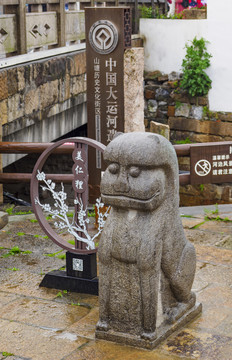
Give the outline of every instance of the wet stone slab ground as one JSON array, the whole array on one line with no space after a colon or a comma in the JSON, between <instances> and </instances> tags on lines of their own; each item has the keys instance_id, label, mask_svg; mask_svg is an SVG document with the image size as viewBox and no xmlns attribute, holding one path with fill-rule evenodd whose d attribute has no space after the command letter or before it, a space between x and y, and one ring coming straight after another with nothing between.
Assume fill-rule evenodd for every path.
<instances>
[{"instance_id":1,"label":"wet stone slab ground","mask_svg":"<svg viewBox=\"0 0 232 360\"><path fill-rule=\"evenodd\" d=\"M95 326L98 319L98 296L68 292L55 289L49 289L38 287L44 274L54 269L59 269L65 267L64 251L47 238L32 215L24 217L9 218L9 223L0 230L0 359L19 360L151 360L201 359L209 360L232 360L232 232L231 211L221 212L219 207L220 219L205 219L206 213L201 207L197 213L189 215L187 210L182 219L187 238L194 244L197 254L197 270L193 288L196 292L198 301L204 306L202 315L182 329L175 333L153 351L149 351L99 340L95 341ZM7 255L15 246L21 251Z\"/></svg>"}]
</instances>

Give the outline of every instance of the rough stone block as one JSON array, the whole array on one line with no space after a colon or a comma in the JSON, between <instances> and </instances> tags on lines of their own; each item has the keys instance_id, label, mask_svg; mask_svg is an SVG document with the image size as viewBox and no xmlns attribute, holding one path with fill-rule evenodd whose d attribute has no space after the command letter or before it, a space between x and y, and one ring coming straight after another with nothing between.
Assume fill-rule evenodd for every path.
<instances>
[{"instance_id":1,"label":"rough stone block","mask_svg":"<svg viewBox=\"0 0 232 360\"><path fill-rule=\"evenodd\" d=\"M174 82L179 80L180 79L180 75L182 75L178 72L173 72L175 71L171 72L168 76L168 80L170 81L174 81Z\"/></svg>"},{"instance_id":2,"label":"rough stone block","mask_svg":"<svg viewBox=\"0 0 232 360\"><path fill-rule=\"evenodd\" d=\"M175 113L175 106L169 105L168 108L168 115L167 113L168 117L174 117Z\"/></svg>"},{"instance_id":3,"label":"rough stone block","mask_svg":"<svg viewBox=\"0 0 232 360\"><path fill-rule=\"evenodd\" d=\"M7 72L7 76L8 92L8 96L11 96L17 93L18 89L18 83L17 72L17 68L10 68Z\"/></svg>"},{"instance_id":4,"label":"rough stone block","mask_svg":"<svg viewBox=\"0 0 232 360\"><path fill-rule=\"evenodd\" d=\"M40 94L40 93L39 89L34 89L28 91L25 96L25 114L28 115L33 113L33 111L35 111L39 110Z\"/></svg>"},{"instance_id":5,"label":"rough stone block","mask_svg":"<svg viewBox=\"0 0 232 360\"><path fill-rule=\"evenodd\" d=\"M201 120L203 116L203 107L201 106L197 106L193 105L191 108L190 113L190 117L195 118L193 119Z\"/></svg>"},{"instance_id":6,"label":"rough stone block","mask_svg":"<svg viewBox=\"0 0 232 360\"><path fill-rule=\"evenodd\" d=\"M70 98L70 76L68 75L66 75L64 79L59 80L59 102L62 102Z\"/></svg>"},{"instance_id":7,"label":"rough stone block","mask_svg":"<svg viewBox=\"0 0 232 360\"><path fill-rule=\"evenodd\" d=\"M8 95L7 77L7 72L5 71L4 71L0 73L0 85L1 83L0 90L0 100L7 99Z\"/></svg>"},{"instance_id":8,"label":"rough stone block","mask_svg":"<svg viewBox=\"0 0 232 360\"><path fill-rule=\"evenodd\" d=\"M2 211L0 211L0 229L1 229L5 226L7 225L8 221L8 214ZM0 188L0 203L2 203L1 197L2 198L1 190L2 186Z\"/></svg>"},{"instance_id":9,"label":"rough stone block","mask_svg":"<svg viewBox=\"0 0 232 360\"><path fill-rule=\"evenodd\" d=\"M145 131L144 122L144 101L143 80L144 58L144 48L130 48L125 51L124 56L124 114L125 122L124 126L125 132L140 131Z\"/></svg>"},{"instance_id":10,"label":"rough stone block","mask_svg":"<svg viewBox=\"0 0 232 360\"><path fill-rule=\"evenodd\" d=\"M160 71L156 70L156 71L146 73L145 76L145 80L157 80L159 76L162 76L162 73Z\"/></svg>"},{"instance_id":11,"label":"rough stone block","mask_svg":"<svg viewBox=\"0 0 232 360\"><path fill-rule=\"evenodd\" d=\"M220 120L225 121L232 122L232 113L228 113L226 115L226 113L224 114L218 113L218 116Z\"/></svg>"},{"instance_id":12,"label":"rough stone block","mask_svg":"<svg viewBox=\"0 0 232 360\"><path fill-rule=\"evenodd\" d=\"M166 89L162 87L161 87L157 89L156 92L155 99L159 101L166 100L167 100L168 96L169 98L169 93L168 88Z\"/></svg>"},{"instance_id":13,"label":"rough stone block","mask_svg":"<svg viewBox=\"0 0 232 360\"><path fill-rule=\"evenodd\" d=\"M86 91L86 83L85 76L83 75L79 75L81 76L71 78L70 83L70 92L72 96L73 96L77 95Z\"/></svg>"},{"instance_id":14,"label":"rough stone block","mask_svg":"<svg viewBox=\"0 0 232 360\"><path fill-rule=\"evenodd\" d=\"M150 89L145 88L145 92L144 92L146 100L147 99L155 99L155 91Z\"/></svg>"},{"instance_id":15,"label":"rough stone block","mask_svg":"<svg viewBox=\"0 0 232 360\"><path fill-rule=\"evenodd\" d=\"M71 76L75 76L84 74L86 71L86 55L85 51L83 52L82 52L72 56L73 57L69 57L67 64L68 69L67 73L71 74L69 75Z\"/></svg>"},{"instance_id":16,"label":"rough stone block","mask_svg":"<svg viewBox=\"0 0 232 360\"><path fill-rule=\"evenodd\" d=\"M175 118L171 117L169 119L169 123L170 129L173 129L185 131L191 131L199 133L209 134L216 135L220 134L222 136L232 136L232 124L228 123L213 121L202 121L194 119L190 119L179 117Z\"/></svg>"},{"instance_id":17,"label":"rough stone block","mask_svg":"<svg viewBox=\"0 0 232 360\"><path fill-rule=\"evenodd\" d=\"M24 114L24 101L21 95L20 94L16 94L13 96L8 98L8 122L10 122L14 120L23 116Z\"/></svg>"},{"instance_id":18,"label":"rough stone block","mask_svg":"<svg viewBox=\"0 0 232 360\"><path fill-rule=\"evenodd\" d=\"M24 77L25 71L25 67L19 67L17 68L18 84L18 91L22 91L25 87L25 75Z\"/></svg>"},{"instance_id":19,"label":"rough stone block","mask_svg":"<svg viewBox=\"0 0 232 360\"><path fill-rule=\"evenodd\" d=\"M175 116L178 117L183 117L188 118L190 114L190 106L188 104L184 103L180 105L181 106L176 107L175 112Z\"/></svg>"},{"instance_id":20,"label":"rough stone block","mask_svg":"<svg viewBox=\"0 0 232 360\"><path fill-rule=\"evenodd\" d=\"M147 105L147 110L152 113L156 113L158 108L158 102L155 100L150 100L152 99L148 100Z\"/></svg>"},{"instance_id":21,"label":"rough stone block","mask_svg":"<svg viewBox=\"0 0 232 360\"><path fill-rule=\"evenodd\" d=\"M7 100L4 100L0 102L0 125L5 125L3 124L7 123L8 119L7 108Z\"/></svg>"},{"instance_id":22,"label":"rough stone block","mask_svg":"<svg viewBox=\"0 0 232 360\"><path fill-rule=\"evenodd\" d=\"M190 101L190 100L186 93L182 92L178 93L174 91L170 94L170 97L175 101L177 101L183 103L188 103L189 105Z\"/></svg>"},{"instance_id":23,"label":"rough stone block","mask_svg":"<svg viewBox=\"0 0 232 360\"><path fill-rule=\"evenodd\" d=\"M158 77L158 81L161 82L169 81L168 80L168 75L162 75Z\"/></svg>"},{"instance_id":24,"label":"rough stone block","mask_svg":"<svg viewBox=\"0 0 232 360\"><path fill-rule=\"evenodd\" d=\"M40 109L43 110L47 107L48 107L57 102L58 100L58 80L55 80L55 81L44 83L46 84L41 85L39 89L40 91Z\"/></svg>"},{"instance_id":25,"label":"rough stone block","mask_svg":"<svg viewBox=\"0 0 232 360\"><path fill-rule=\"evenodd\" d=\"M163 136L167 139L169 140L170 138L170 129L168 125L162 124L152 121L150 123L150 132L159 134Z\"/></svg>"}]
</instances>

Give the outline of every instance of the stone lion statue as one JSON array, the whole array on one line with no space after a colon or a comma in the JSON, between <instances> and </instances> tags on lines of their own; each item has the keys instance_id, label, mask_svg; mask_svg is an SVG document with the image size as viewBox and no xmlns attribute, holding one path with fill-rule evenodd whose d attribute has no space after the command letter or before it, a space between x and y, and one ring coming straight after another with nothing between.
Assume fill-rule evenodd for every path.
<instances>
[{"instance_id":1,"label":"stone lion statue","mask_svg":"<svg viewBox=\"0 0 232 360\"><path fill-rule=\"evenodd\" d=\"M106 148L104 157L107 167L101 182L101 195L104 203L111 206L111 211L101 236L99 250L99 287L100 315L96 330L96 337L117 341L122 336L132 339L128 343L140 346L140 341L145 341L153 342L157 336L156 328L157 318L158 292L160 288L163 315L166 323L174 323L195 306L196 298L191 289L194 278L196 263L195 248L185 237L179 213L179 179L177 158L173 146L163 137L157 134L134 132L135 133L118 134Z\"/></svg>"}]
</instances>

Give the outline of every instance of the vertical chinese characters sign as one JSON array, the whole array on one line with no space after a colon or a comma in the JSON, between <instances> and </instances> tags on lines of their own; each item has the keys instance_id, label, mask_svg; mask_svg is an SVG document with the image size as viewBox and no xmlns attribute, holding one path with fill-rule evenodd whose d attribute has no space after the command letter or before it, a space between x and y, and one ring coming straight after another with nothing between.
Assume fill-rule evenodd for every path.
<instances>
[{"instance_id":1,"label":"vertical chinese characters sign","mask_svg":"<svg viewBox=\"0 0 232 360\"><path fill-rule=\"evenodd\" d=\"M106 145L112 140L115 133L119 131L124 132L124 53L125 49L131 46L131 21L130 8L122 7L104 7L94 8L85 8L86 30L86 47L87 69L87 101L88 123L88 137L92 138ZM103 169L101 161L101 154L97 150L96 154L90 154L90 169ZM90 178L94 178L93 177L90 170ZM96 178L96 171L93 176Z\"/></svg>"},{"instance_id":2,"label":"vertical chinese characters sign","mask_svg":"<svg viewBox=\"0 0 232 360\"><path fill-rule=\"evenodd\" d=\"M190 156L191 160L191 167L190 171L191 177L191 184L217 183L232 182L232 142L217 142L219 143L199 144L192 144Z\"/></svg>"}]
</instances>

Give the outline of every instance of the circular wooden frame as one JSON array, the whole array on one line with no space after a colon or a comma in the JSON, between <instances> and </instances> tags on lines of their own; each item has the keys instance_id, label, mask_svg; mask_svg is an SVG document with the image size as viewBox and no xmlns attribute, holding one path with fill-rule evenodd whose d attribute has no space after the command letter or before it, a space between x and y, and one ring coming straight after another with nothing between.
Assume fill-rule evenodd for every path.
<instances>
[{"instance_id":1,"label":"circular wooden frame","mask_svg":"<svg viewBox=\"0 0 232 360\"><path fill-rule=\"evenodd\" d=\"M104 145L97 141L92 139L80 137L74 138L69 138L58 141L45 150L40 156L36 163L32 174L30 186L30 190L32 206L36 217L40 225L45 233L51 240L62 248L76 254L84 254L82 253L88 254L93 253L97 251L97 249L89 250L83 249L79 249L63 240L52 228L47 221L41 208L39 205L35 204L35 199L39 197L39 182L37 178L38 170L41 171L44 164L51 153L57 148L65 143L75 143L84 144L92 147L102 152L105 150L105 145Z\"/></svg>"}]
</instances>

